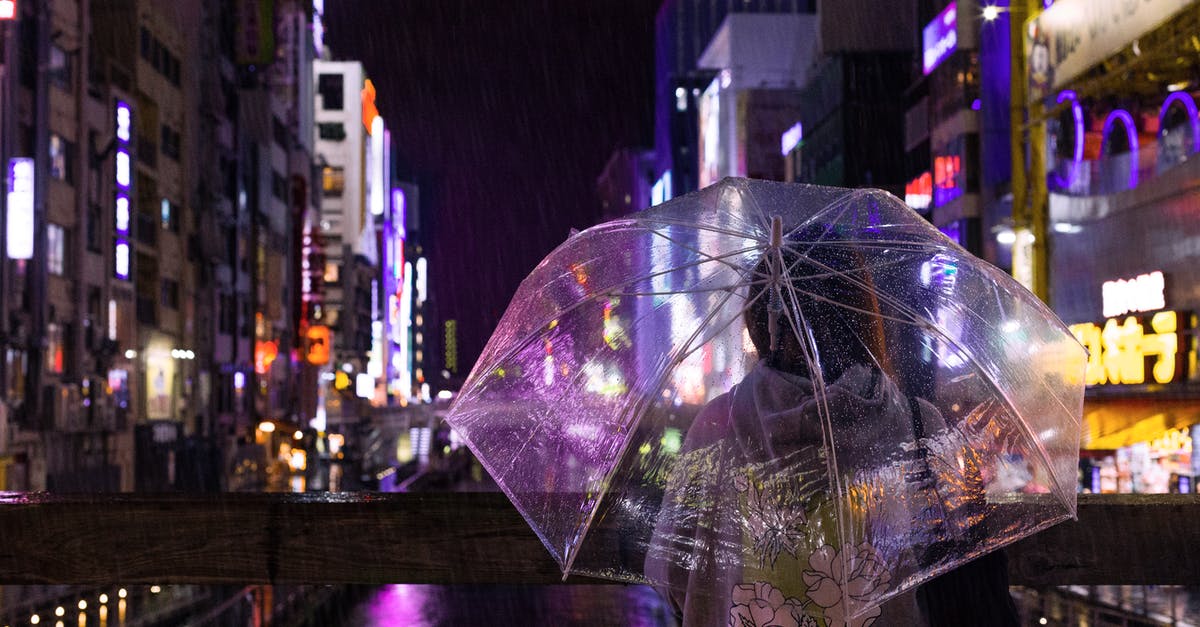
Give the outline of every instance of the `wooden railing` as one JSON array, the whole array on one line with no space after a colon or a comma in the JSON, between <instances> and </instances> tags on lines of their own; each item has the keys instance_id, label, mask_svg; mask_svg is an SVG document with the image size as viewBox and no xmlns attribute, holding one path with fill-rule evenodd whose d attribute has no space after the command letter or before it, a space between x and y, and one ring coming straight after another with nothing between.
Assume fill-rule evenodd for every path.
<instances>
[{"instance_id":1,"label":"wooden railing","mask_svg":"<svg viewBox=\"0 0 1200 627\"><path fill-rule=\"evenodd\" d=\"M0 584L342 583L560 583L563 579L553 559L502 493L370 494L62 495L0 494ZM1013 585L1200 584L1200 495L1084 495L1079 498L1079 520L1060 524L1007 548ZM570 581L598 582L573 576Z\"/></svg>"}]
</instances>

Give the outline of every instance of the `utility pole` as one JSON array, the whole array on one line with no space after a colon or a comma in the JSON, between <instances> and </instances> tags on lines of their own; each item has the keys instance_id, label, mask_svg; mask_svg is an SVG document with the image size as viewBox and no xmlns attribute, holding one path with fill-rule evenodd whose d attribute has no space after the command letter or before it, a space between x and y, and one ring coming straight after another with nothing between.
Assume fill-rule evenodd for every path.
<instances>
[{"instance_id":1,"label":"utility pole","mask_svg":"<svg viewBox=\"0 0 1200 627\"><path fill-rule=\"evenodd\" d=\"M1045 156L1046 144L1044 119L1045 105L1042 97L1029 98L1028 60L1026 53L1026 35L1032 20L1040 11L1040 0L1012 0L1010 7L1010 45L1011 65L1010 88L1012 183L1012 215L1015 237L1012 252L1012 272L1015 278L1045 302L1049 297L1049 252L1047 232L1048 197Z\"/></svg>"}]
</instances>

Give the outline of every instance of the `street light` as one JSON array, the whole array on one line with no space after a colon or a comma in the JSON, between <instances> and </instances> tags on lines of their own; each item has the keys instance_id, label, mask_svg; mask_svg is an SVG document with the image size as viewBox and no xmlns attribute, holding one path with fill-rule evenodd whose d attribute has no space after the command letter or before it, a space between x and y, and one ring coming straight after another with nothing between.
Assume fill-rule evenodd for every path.
<instances>
[{"instance_id":1,"label":"street light","mask_svg":"<svg viewBox=\"0 0 1200 627\"><path fill-rule=\"evenodd\" d=\"M982 16L984 20L990 22L995 20L998 18L1000 11L999 7L992 5L986 5L983 10Z\"/></svg>"},{"instance_id":2,"label":"street light","mask_svg":"<svg viewBox=\"0 0 1200 627\"><path fill-rule=\"evenodd\" d=\"M262 421L258 426L258 430L259 430L265 433L271 433L275 431L275 423L268 421Z\"/></svg>"}]
</instances>

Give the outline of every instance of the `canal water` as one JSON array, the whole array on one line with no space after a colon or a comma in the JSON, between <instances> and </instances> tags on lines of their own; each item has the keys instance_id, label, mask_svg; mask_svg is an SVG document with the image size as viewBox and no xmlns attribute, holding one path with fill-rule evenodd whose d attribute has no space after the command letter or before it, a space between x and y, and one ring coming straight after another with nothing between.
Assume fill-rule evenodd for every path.
<instances>
[{"instance_id":1,"label":"canal water","mask_svg":"<svg viewBox=\"0 0 1200 627\"><path fill-rule=\"evenodd\" d=\"M380 627L390 626L423 627L473 625L496 627L519 625L656 627L675 627L677 623L665 602L650 588L642 586L602 585L552 585L530 586L506 585L457 585L453 586L396 584L379 587L348 613L345 626Z\"/></svg>"}]
</instances>

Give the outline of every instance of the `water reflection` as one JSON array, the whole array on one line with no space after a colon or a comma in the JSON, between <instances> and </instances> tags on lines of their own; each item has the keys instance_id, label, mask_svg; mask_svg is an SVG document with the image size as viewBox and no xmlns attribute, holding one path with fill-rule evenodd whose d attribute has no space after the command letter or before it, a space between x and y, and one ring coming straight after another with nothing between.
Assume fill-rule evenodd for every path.
<instances>
[{"instance_id":1,"label":"water reflection","mask_svg":"<svg viewBox=\"0 0 1200 627\"><path fill-rule=\"evenodd\" d=\"M588 585L523 586L495 585L449 586L396 584L381 587L351 612L345 624L378 627L397 625L420 627L447 625L489 624L614 625L637 627L672 626L677 624L670 610L652 589L642 586Z\"/></svg>"}]
</instances>

